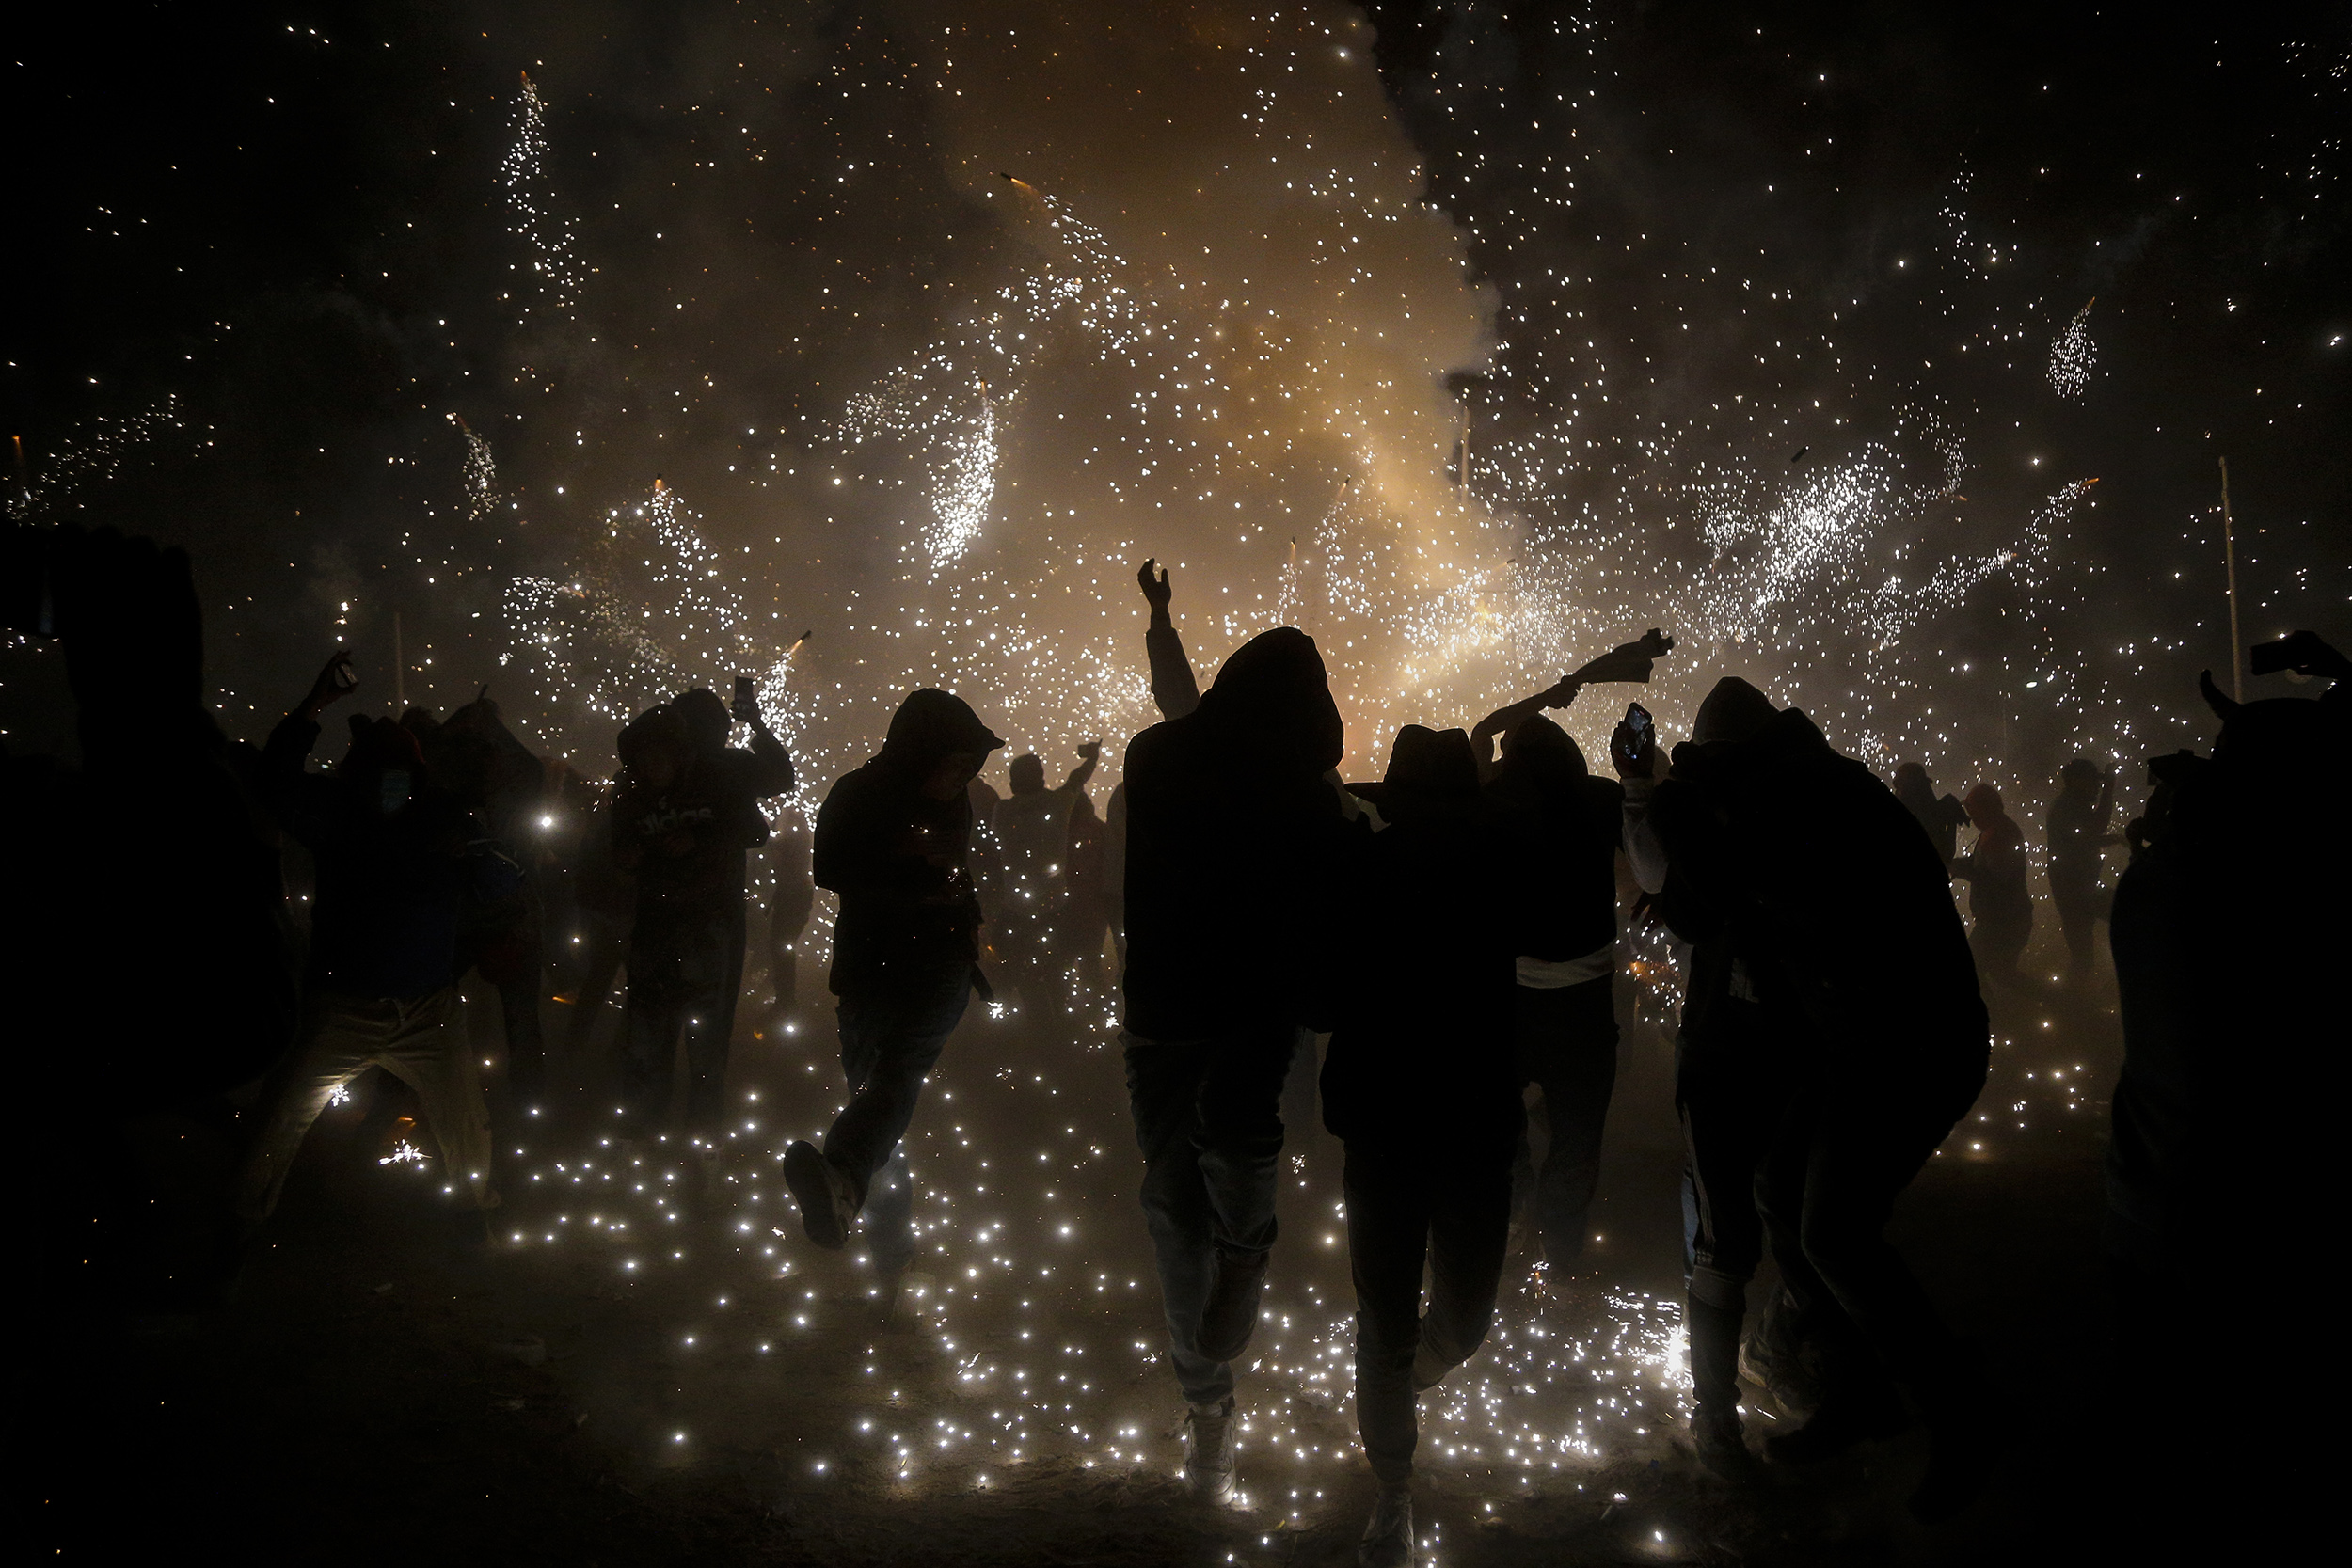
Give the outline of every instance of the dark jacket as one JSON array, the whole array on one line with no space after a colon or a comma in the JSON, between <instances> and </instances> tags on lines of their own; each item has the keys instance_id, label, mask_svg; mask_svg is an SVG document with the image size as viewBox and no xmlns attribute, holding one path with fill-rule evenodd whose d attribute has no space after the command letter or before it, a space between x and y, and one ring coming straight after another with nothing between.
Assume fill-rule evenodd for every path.
<instances>
[{"instance_id":1,"label":"dark jacket","mask_svg":"<svg viewBox=\"0 0 2352 1568\"><path fill-rule=\"evenodd\" d=\"M1551 963L1576 958L1614 942L1617 934L1616 852L1622 841L1624 790L1615 781L1593 777L1572 738L1549 719L1538 714L1513 728L1500 767L1486 786L1486 798L1522 820L1529 875L1549 894L1537 907L1523 956Z\"/></svg>"},{"instance_id":2,"label":"dark jacket","mask_svg":"<svg viewBox=\"0 0 2352 1568\"><path fill-rule=\"evenodd\" d=\"M1128 1029L1151 1040L1193 1038L1234 1029L1306 1022L1316 935L1343 825L1336 793L1323 779L1343 755L1343 729L1313 640L1293 628L1279 628L1253 639L1230 657L1195 711L1148 729L1130 742L1125 760L1127 830L1123 900L1128 938L1124 1020Z\"/></svg>"},{"instance_id":3,"label":"dark jacket","mask_svg":"<svg viewBox=\"0 0 2352 1568\"><path fill-rule=\"evenodd\" d=\"M929 689L910 695L894 718L882 752L834 784L818 815L813 846L814 879L840 895L829 987L843 997L870 995L907 973L976 962L980 910L968 863L974 818L967 792L959 788L948 800L934 800L923 787L944 756L959 752L987 752L1003 745L959 698Z\"/></svg>"},{"instance_id":4,"label":"dark jacket","mask_svg":"<svg viewBox=\"0 0 2352 1568\"><path fill-rule=\"evenodd\" d=\"M1739 955L1755 955L1767 993L1758 1000L1797 1009L1833 1070L1856 1081L1931 1085L1939 1095L1983 1073L1989 1053L1989 1027L1972 957L1937 852L1903 804L1860 763L1837 754L1803 712L1779 712L1750 738L1676 748L1673 777L1660 786L1652 812L1676 878Z\"/></svg>"},{"instance_id":5,"label":"dark jacket","mask_svg":"<svg viewBox=\"0 0 2352 1568\"><path fill-rule=\"evenodd\" d=\"M770 830L758 801L791 787L794 773L784 745L771 736L757 735L750 750L724 748L699 754L669 789L644 794L624 784L616 799L612 819L615 846L634 867L638 885L637 917L640 925L684 925L741 907L745 895L745 852L766 843Z\"/></svg>"},{"instance_id":6,"label":"dark jacket","mask_svg":"<svg viewBox=\"0 0 2352 1568\"><path fill-rule=\"evenodd\" d=\"M428 784L418 755L405 802L389 814L383 810L384 758L356 753L332 774L310 774L303 766L321 731L316 723L291 714L275 728L264 749L256 790L279 827L310 851L317 869L308 974L310 984L358 997L409 1000L452 985L461 906L469 897L490 903L513 895L521 884L520 871L490 842L485 827L450 795Z\"/></svg>"},{"instance_id":7,"label":"dark jacket","mask_svg":"<svg viewBox=\"0 0 2352 1568\"><path fill-rule=\"evenodd\" d=\"M1423 1139L1439 1132L1458 1156L1508 1159L1523 1121L1519 1080L1514 1067L1515 958L1539 940L1542 867L1529 850L1535 830L1531 816L1481 796L1468 735L1409 726L1399 736L1382 792L1384 832L1352 831L1343 841L1330 937L1334 1031L1321 1079L1326 1126L1344 1141Z\"/></svg>"}]
</instances>

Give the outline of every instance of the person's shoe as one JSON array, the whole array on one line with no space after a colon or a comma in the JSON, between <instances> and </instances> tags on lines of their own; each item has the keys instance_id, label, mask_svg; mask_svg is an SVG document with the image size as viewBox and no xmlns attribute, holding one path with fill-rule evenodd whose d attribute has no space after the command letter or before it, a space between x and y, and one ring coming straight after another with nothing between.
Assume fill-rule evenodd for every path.
<instances>
[{"instance_id":1,"label":"person's shoe","mask_svg":"<svg viewBox=\"0 0 2352 1568\"><path fill-rule=\"evenodd\" d=\"M848 1230L859 1209L848 1175L806 1141L795 1140L788 1146L784 1162L785 1180L801 1211L804 1229L811 1243L829 1250L839 1250L845 1245Z\"/></svg>"},{"instance_id":2,"label":"person's shoe","mask_svg":"<svg viewBox=\"0 0 2352 1568\"><path fill-rule=\"evenodd\" d=\"M1765 1455L1775 1464L1800 1465L1818 1464L1836 1457L1867 1441L1885 1440L1900 1433L1908 1426L1908 1418L1898 1392L1883 1380L1867 1388L1828 1394L1810 1418L1793 1431L1766 1437Z\"/></svg>"},{"instance_id":3,"label":"person's shoe","mask_svg":"<svg viewBox=\"0 0 2352 1568\"><path fill-rule=\"evenodd\" d=\"M1221 1506L1230 1503L1234 1495L1236 1482L1232 1433L1234 1402L1229 1397L1218 1404L1189 1406L1185 1425L1187 1452L1183 1476L1187 1493L1195 1498Z\"/></svg>"},{"instance_id":4,"label":"person's shoe","mask_svg":"<svg viewBox=\"0 0 2352 1568\"><path fill-rule=\"evenodd\" d=\"M1410 1485L1381 1485L1356 1553L1359 1568L1411 1568L1416 1560Z\"/></svg>"},{"instance_id":5,"label":"person's shoe","mask_svg":"<svg viewBox=\"0 0 2352 1568\"><path fill-rule=\"evenodd\" d=\"M1209 1297L1202 1310L1197 1341L1200 1354L1216 1362L1232 1361L1247 1348L1257 1323L1263 1284L1270 1253L1236 1253L1218 1247L1216 1252L1216 1266Z\"/></svg>"},{"instance_id":6,"label":"person's shoe","mask_svg":"<svg viewBox=\"0 0 2352 1568\"><path fill-rule=\"evenodd\" d=\"M1706 1405L1692 1410L1692 1433L1696 1458L1708 1474L1736 1486L1752 1485L1761 1479L1761 1467L1746 1447L1738 1410Z\"/></svg>"}]
</instances>

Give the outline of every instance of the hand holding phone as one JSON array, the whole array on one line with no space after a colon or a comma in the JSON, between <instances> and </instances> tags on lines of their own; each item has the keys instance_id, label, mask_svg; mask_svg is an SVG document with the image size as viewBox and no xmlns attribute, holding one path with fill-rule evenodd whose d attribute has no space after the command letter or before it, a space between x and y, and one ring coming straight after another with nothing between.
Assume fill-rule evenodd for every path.
<instances>
[{"instance_id":1,"label":"hand holding phone","mask_svg":"<svg viewBox=\"0 0 2352 1568\"><path fill-rule=\"evenodd\" d=\"M757 722L760 713L755 680L750 676L739 675L735 678L732 711L734 718L746 722Z\"/></svg>"},{"instance_id":2,"label":"hand holding phone","mask_svg":"<svg viewBox=\"0 0 2352 1568\"><path fill-rule=\"evenodd\" d=\"M1656 749L1655 727L1651 715L1638 704L1629 704L1626 716L1613 734L1610 748L1613 764L1621 778L1654 778L1656 769Z\"/></svg>"}]
</instances>

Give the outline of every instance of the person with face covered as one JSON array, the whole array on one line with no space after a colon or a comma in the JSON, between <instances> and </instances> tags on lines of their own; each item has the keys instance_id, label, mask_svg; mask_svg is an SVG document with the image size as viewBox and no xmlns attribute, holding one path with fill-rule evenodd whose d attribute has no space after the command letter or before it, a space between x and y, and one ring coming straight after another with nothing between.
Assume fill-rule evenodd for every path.
<instances>
[{"instance_id":1,"label":"person with face covered","mask_svg":"<svg viewBox=\"0 0 2352 1568\"><path fill-rule=\"evenodd\" d=\"M1529 851L1539 832L1535 812L1482 795L1469 735L1414 726L1398 732L1377 801L1386 828L1356 836L1337 884L1345 927L1333 978L1335 1028L1321 1080L1327 1128L1345 1145L1343 1194L1357 1310L1356 1394L1360 1438L1380 1489L1358 1553L1365 1568L1400 1568L1414 1560L1410 1487L1417 1435L1416 1397L1474 1354L1490 1326L1508 1239L1515 1159L1524 1120L1514 1003L1520 956L1548 940L1546 863Z\"/></svg>"},{"instance_id":2,"label":"person with face covered","mask_svg":"<svg viewBox=\"0 0 2352 1568\"><path fill-rule=\"evenodd\" d=\"M912 1176L901 1147L926 1078L964 1010L977 977L979 905L968 862L975 821L967 789L992 752L1004 744L960 697L926 688L910 693L896 711L879 754L834 784L818 812L814 835L814 880L841 896L829 985L838 999L841 1054L850 1098L818 1147L798 1140L787 1147L784 1172L812 1243L838 1250L862 1212L886 1313L914 1250Z\"/></svg>"},{"instance_id":3,"label":"person with face covered","mask_svg":"<svg viewBox=\"0 0 2352 1568\"><path fill-rule=\"evenodd\" d=\"M1123 1046L1130 1101L1145 1162L1142 1200L1159 1275L1174 1370L1189 1405L1187 1482L1197 1496L1222 1501L1233 1492L1232 1363L1252 1337L1266 1261L1276 1238L1275 1190L1283 1130L1279 1099L1312 1007L1313 948L1344 823L1338 793L1326 779L1343 754L1343 731L1318 650L1307 634L1285 626L1260 635L1231 655L1194 710L1146 730L1130 743L1125 761Z\"/></svg>"},{"instance_id":4,"label":"person with face covered","mask_svg":"<svg viewBox=\"0 0 2352 1568\"><path fill-rule=\"evenodd\" d=\"M352 688L347 651L328 660L306 699L275 728L265 747L256 786L266 811L315 858L316 888L299 1044L264 1090L261 1128L243 1173L238 1202L243 1220L257 1225L273 1212L302 1138L336 1092L371 1067L381 1067L416 1091L438 1145L447 1183L485 1213L500 1201L492 1186L489 1121L454 980L461 908L469 898L492 903L519 892L521 874L453 797L432 784L413 736L387 719L354 725L351 750L332 774L310 774L303 765L320 732L319 715Z\"/></svg>"},{"instance_id":5,"label":"person with face covered","mask_svg":"<svg viewBox=\"0 0 2352 1568\"><path fill-rule=\"evenodd\" d=\"M616 789L612 817L616 859L636 877L637 905L628 958L628 994L623 1063L623 1099L632 1132L657 1132L668 1122L673 1065L682 1037L691 1076L684 1122L707 1164L717 1155L725 1073L746 949L745 855L769 838L759 801L793 787L791 758L754 705L742 715L754 731L748 751L726 746L733 716L714 692L698 688L679 695L624 732L624 751L640 752Z\"/></svg>"},{"instance_id":6,"label":"person with face covered","mask_svg":"<svg viewBox=\"0 0 2352 1568\"><path fill-rule=\"evenodd\" d=\"M1824 1357L1822 1402L1803 1426L1767 1440L1767 1456L1786 1464L1815 1463L1899 1428L1905 1418L1897 1386L1912 1396L1931 1429L1931 1461L1910 1504L1923 1519L1947 1517L1980 1488L1989 1453L1983 1395L1972 1351L1949 1330L1884 1232L1896 1198L1973 1103L1987 1076L1990 1027L1971 956L1934 847L1899 800L1860 764L1838 754L1801 710L1775 710L1760 691L1735 677L1719 684L1699 711L1696 741L1679 748L1649 810L1671 867L1721 923L1734 953L1752 958L1761 1007L1800 1031L1785 1109L1756 1182L1760 1212L1788 1295ZM1702 1409L1728 1386L1737 1357L1737 1336L1701 1335L1700 1306L1729 1313L1733 1302L1704 1303L1694 1274L1692 1362Z\"/></svg>"}]
</instances>

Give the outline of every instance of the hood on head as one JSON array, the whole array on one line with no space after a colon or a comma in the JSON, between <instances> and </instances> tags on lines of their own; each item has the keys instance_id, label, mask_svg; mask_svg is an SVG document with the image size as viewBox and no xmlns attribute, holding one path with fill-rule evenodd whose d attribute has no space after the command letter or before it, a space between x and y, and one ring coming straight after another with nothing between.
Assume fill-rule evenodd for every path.
<instances>
[{"instance_id":1,"label":"hood on head","mask_svg":"<svg viewBox=\"0 0 2352 1568\"><path fill-rule=\"evenodd\" d=\"M1344 752L1344 727L1329 690L1327 670L1312 638L1295 628L1279 626L1249 640L1226 659L1197 710L1205 723L1237 744L1276 752L1318 774L1336 768Z\"/></svg>"},{"instance_id":2,"label":"hood on head","mask_svg":"<svg viewBox=\"0 0 2352 1568\"><path fill-rule=\"evenodd\" d=\"M698 752L707 752L724 749L733 722L733 717L725 702L708 689L696 688L678 693L668 705L677 717L691 743Z\"/></svg>"},{"instance_id":3,"label":"hood on head","mask_svg":"<svg viewBox=\"0 0 2352 1568\"><path fill-rule=\"evenodd\" d=\"M879 757L898 766L927 768L946 756L958 752L989 752L1005 746L1005 741L988 729L966 702L954 694L934 689L921 689L908 694L893 716Z\"/></svg>"},{"instance_id":4,"label":"hood on head","mask_svg":"<svg viewBox=\"0 0 2352 1568\"><path fill-rule=\"evenodd\" d=\"M1979 826L2002 819L2005 816L2002 800L1997 790L1988 783L1979 783L1971 787L1963 798L1962 804L1971 822Z\"/></svg>"},{"instance_id":5,"label":"hood on head","mask_svg":"<svg viewBox=\"0 0 2352 1568\"><path fill-rule=\"evenodd\" d=\"M1557 722L1539 713L1521 721L1502 737L1502 771L1513 774L1525 773L1541 784L1552 784L1589 776L1588 763L1574 740Z\"/></svg>"},{"instance_id":6,"label":"hood on head","mask_svg":"<svg viewBox=\"0 0 2352 1568\"><path fill-rule=\"evenodd\" d=\"M1034 753L1027 753L1012 760L1009 768L1009 784L1011 791L1015 796L1042 792L1046 786L1042 759Z\"/></svg>"},{"instance_id":7,"label":"hood on head","mask_svg":"<svg viewBox=\"0 0 2352 1568\"><path fill-rule=\"evenodd\" d=\"M1778 711L1761 690L1740 677L1727 676L1719 681L1700 705L1693 721L1692 739L1696 744L1749 739L1765 728Z\"/></svg>"},{"instance_id":8,"label":"hood on head","mask_svg":"<svg viewBox=\"0 0 2352 1568\"><path fill-rule=\"evenodd\" d=\"M1384 779L1380 803L1383 814L1397 822L1473 804L1479 798L1479 780L1475 755L1467 733L1457 728L1439 732L1419 725L1406 725L1396 734Z\"/></svg>"}]
</instances>

